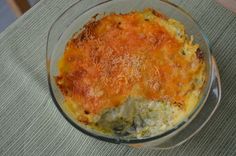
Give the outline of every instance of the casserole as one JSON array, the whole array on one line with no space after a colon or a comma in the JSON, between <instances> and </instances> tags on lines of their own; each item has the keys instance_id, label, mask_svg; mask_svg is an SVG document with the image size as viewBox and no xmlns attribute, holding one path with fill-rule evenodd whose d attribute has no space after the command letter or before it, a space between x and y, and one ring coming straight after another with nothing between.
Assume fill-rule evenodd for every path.
<instances>
[{"instance_id":1,"label":"casserole","mask_svg":"<svg viewBox=\"0 0 236 156\"><path fill-rule=\"evenodd\" d=\"M188 124L192 123L192 121L198 114L205 103L211 90L212 86L214 82L219 86L219 81L215 81L215 77L214 70L216 70L212 58L208 42L205 36L202 32L198 25L192 20L190 16L180 9L174 5L168 2L162 1L151 1L145 2L139 1L135 1L133 8L126 4L132 3L132 1L105 1L84 10L81 7L81 14L71 14L74 10L79 8L81 5L85 5L86 3L84 0L75 4L60 16L51 28L49 33L47 47L47 64L49 83L50 90L52 94L54 101L59 109L69 122L73 124L77 128L81 131L102 140L111 142L116 143L121 143L130 144L134 146L154 146L163 144L172 138L176 136L181 136L180 134ZM173 128L161 134L146 138L139 138L141 139L133 138L123 138L119 137L107 136L103 134L99 134L95 131L87 128L87 127L80 124L75 120L73 118L70 113L67 112L63 106L63 95L61 94L54 81L54 76L58 75L57 63L59 59L62 55L64 51L67 42L75 32L76 32L96 14L105 12L108 13L114 12L119 13L126 13L134 10L142 10L150 7L167 15L168 17L176 19L183 23L186 29L186 33L194 36L197 44L198 42L203 53L204 58L204 62L206 66L206 76L205 83L202 90L201 94L201 98L199 102L193 112L189 115L187 119L183 121ZM217 106L218 102L220 98L220 88L219 93L215 98L217 99L215 105ZM203 123L198 123L200 128L212 113L208 113L208 115ZM189 136L182 137L182 141L190 137ZM191 131L189 127L189 131L193 134L197 129ZM64 23L62 29L60 21ZM175 142L179 143L181 139ZM211 109L215 111L215 107ZM164 147L168 147L171 145L167 145Z\"/></svg>"}]
</instances>

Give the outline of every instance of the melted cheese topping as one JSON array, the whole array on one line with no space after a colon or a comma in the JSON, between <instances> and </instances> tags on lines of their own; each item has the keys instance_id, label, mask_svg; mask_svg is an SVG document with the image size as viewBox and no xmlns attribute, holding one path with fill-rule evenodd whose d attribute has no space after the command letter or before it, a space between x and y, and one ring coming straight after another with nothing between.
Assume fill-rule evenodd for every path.
<instances>
[{"instance_id":1,"label":"melted cheese topping","mask_svg":"<svg viewBox=\"0 0 236 156\"><path fill-rule=\"evenodd\" d=\"M126 14L113 14L106 16L99 20L90 22L84 27L83 31L74 35L72 39L68 42L63 56L59 62L59 74L56 78L56 82L65 97L67 109L80 121L87 124L95 121L97 116L101 115L106 110L117 107L123 104L128 97L137 98L141 98L154 101L166 101L179 108L184 112L191 112L195 107L198 102L200 92L205 80L205 65L202 60L197 57L196 52L199 51L199 44L193 44L193 38L188 38L184 31L184 26L176 20L168 19L162 15L150 9L140 12L133 12Z\"/></svg>"}]
</instances>

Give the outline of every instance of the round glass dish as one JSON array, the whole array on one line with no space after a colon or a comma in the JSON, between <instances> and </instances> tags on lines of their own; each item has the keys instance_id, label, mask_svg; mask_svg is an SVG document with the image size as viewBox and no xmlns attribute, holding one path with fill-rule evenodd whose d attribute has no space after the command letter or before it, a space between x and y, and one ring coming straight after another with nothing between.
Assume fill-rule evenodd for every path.
<instances>
[{"instance_id":1,"label":"round glass dish","mask_svg":"<svg viewBox=\"0 0 236 156\"><path fill-rule=\"evenodd\" d=\"M198 132L205 124L213 114L220 100L221 91L218 71L214 59L211 54L208 40L200 28L190 15L176 5L166 1L154 0L145 1L141 0L105 0L99 1L93 0L89 1L83 0L76 3L70 7L60 16L56 20L52 25L49 31L47 41L47 49L46 59L48 75L48 82L51 95L56 106L64 117L76 128L80 131L90 136L97 138L97 139L113 143L120 143L127 144L134 147L170 148L181 144ZM97 132L87 128L73 119L63 106L63 96L55 83L54 78L58 73L57 64L59 58L63 55L66 43L71 38L74 33L79 31L95 14L99 14L98 17L110 13L126 13L135 10L142 10L146 8L152 8L164 14L169 17L177 20L184 24L187 35L194 35L194 42L198 43L204 54L204 60L206 65L207 73L206 83L203 88L199 102L196 108L189 117L174 128L169 130L162 134L153 137L141 139L124 139L117 137L106 136Z\"/></svg>"}]
</instances>

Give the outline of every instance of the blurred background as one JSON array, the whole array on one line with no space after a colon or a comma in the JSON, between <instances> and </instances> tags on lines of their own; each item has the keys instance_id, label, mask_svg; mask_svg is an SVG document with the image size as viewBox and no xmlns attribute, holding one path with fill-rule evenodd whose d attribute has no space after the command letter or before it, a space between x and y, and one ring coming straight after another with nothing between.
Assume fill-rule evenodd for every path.
<instances>
[{"instance_id":1,"label":"blurred background","mask_svg":"<svg viewBox=\"0 0 236 156\"><path fill-rule=\"evenodd\" d=\"M8 26L13 22L25 12L39 1L40 0L0 0L0 33Z\"/></svg>"},{"instance_id":2,"label":"blurred background","mask_svg":"<svg viewBox=\"0 0 236 156\"><path fill-rule=\"evenodd\" d=\"M41 0L0 0L0 33L4 30L5 30L7 26L8 26L13 22L19 17L22 15L29 9L38 2ZM236 13L236 0L215 0L226 8L227 8Z\"/></svg>"}]
</instances>

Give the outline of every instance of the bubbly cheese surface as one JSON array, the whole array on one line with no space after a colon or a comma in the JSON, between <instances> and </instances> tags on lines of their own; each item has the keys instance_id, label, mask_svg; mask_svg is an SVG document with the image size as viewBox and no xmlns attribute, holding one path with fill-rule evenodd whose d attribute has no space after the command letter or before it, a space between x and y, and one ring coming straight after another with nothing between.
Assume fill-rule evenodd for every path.
<instances>
[{"instance_id":1,"label":"bubbly cheese surface","mask_svg":"<svg viewBox=\"0 0 236 156\"><path fill-rule=\"evenodd\" d=\"M135 131L131 132L137 136L149 136L158 134L175 126L192 112L198 103L201 90L205 80L205 65L203 60L203 56L198 45L193 43L193 37L189 37L185 34L184 27L181 23L173 19L169 19L161 14L151 9L147 9L141 12L132 12L125 14L110 14L100 19L89 22L81 32L75 34L67 44L64 54L58 63L59 73L55 78L57 84L65 98L65 106L72 116L82 123L95 127L99 130L104 131L112 131L114 126L103 125L104 113L108 114L111 112L118 115L113 117L110 124L117 122L117 118L122 118L123 125L122 133L124 130L124 124L131 125L124 131L127 133L135 122L134 122L139 115L145 126L135 126ZM125 118L125 114L116 112L122 112L121 109L135 110L133 116ZM132 104L127 104L128 99L132 99ZM140 115L145 112L153 112L148 114Z\"/></svg>"}]
</instances>

